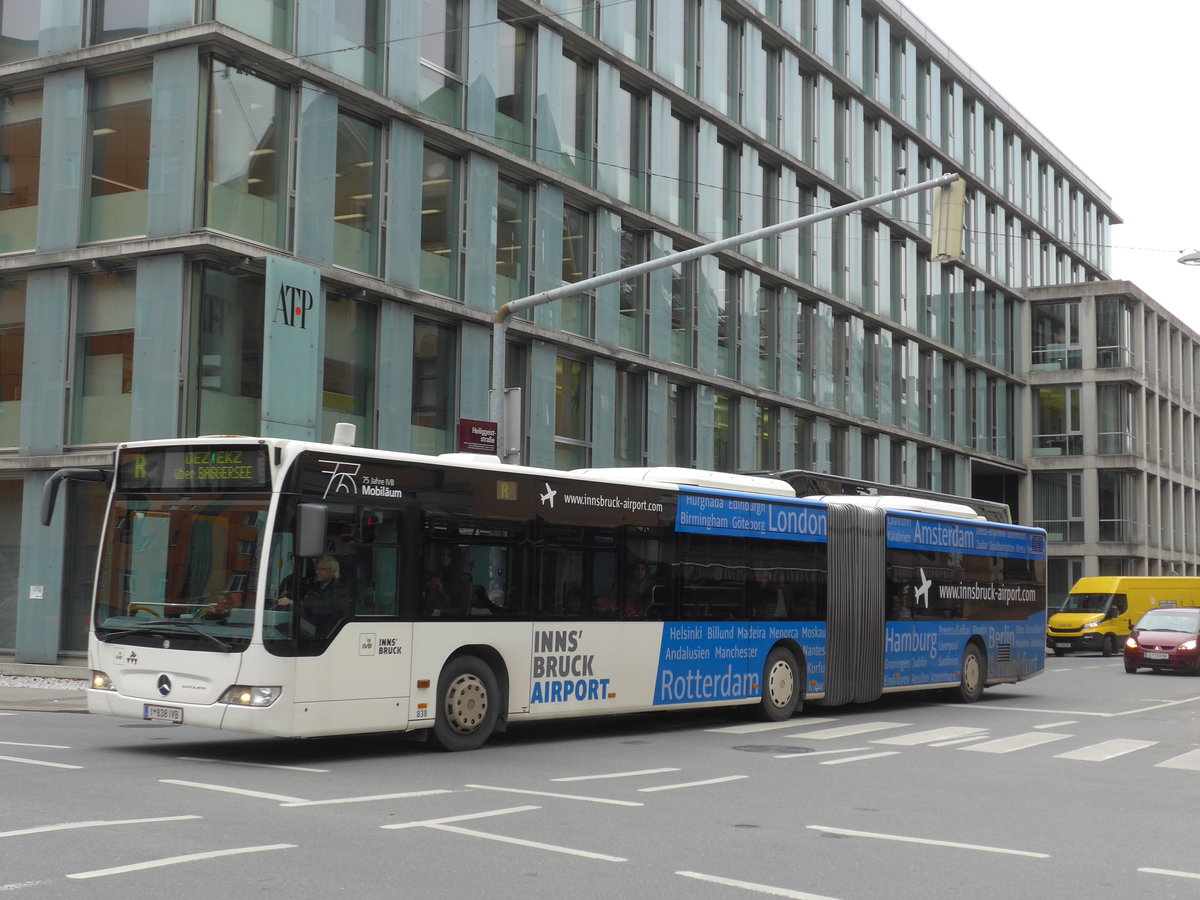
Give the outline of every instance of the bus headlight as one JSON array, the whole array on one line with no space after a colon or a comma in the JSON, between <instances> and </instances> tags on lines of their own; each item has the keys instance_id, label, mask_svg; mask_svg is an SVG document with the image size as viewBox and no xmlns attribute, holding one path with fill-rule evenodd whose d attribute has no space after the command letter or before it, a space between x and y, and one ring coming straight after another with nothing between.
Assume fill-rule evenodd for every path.
<instances>
[{"instance_id":1,"label":"bus headlight","mask_svg":"<svg viewBox=\"0 0 1200 900\"><path fill-rule=\"evenodd\" d=\"M95 690L112 691L117 690L108 675L104 672L97 670L91 670L90 687Z\"/></svg>"},{"instance_id":2,"label":"bus headlight","mask_svg":"<svg viewBox=\"0 0 1200 900\"><path fill-rule=\"evenodd\" d=\"M248 707L268 707L281 695L281 686L253 686L235 685L226 689L219 699L219 702L234 705Z\"/></svg>"}]
</instances>

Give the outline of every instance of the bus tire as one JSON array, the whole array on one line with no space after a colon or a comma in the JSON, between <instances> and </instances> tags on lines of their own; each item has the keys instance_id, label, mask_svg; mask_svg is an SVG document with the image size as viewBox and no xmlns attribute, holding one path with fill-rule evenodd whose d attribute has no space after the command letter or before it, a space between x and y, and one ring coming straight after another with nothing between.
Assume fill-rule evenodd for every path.
<instances>
[{"instance_id":1,"label":"bus tire","mask_svg":"<svg viewBox=\"0 0 1200 900\"><path fill-rule=\"evenodd\" d=\"M968 643L964 650L961 666L960 684L955 691L956 698L962 703L972 703L978 700L982 696L986 680L986 659L976 643Z\"/></svg>"},{"instance_id":2,"label":"bus tire","mask_svg":"<svg viewBox=\"0 0 1200 900\"><path fill-rule=\"evenodd\" d=\"M1104 657L1110 657L1114 655L1116 647L1116 641L1114 635L1110 633L1105 635L1102 642L1101 651L1101 655Z\"/></svg>"},{"instance_id":3,"label":"bus tire","mask_svg":"<svg viewBox=\"0 0 1200 900\"><path fill-rule=\"evenodd\" d=\"M760 717L769 721L782 721L790 718L802 708L804 677L793 653L785 647L775 647L770 652L765 663L763 675L762 696L758 710Z\"/></svg>"},{"instance_id":4,"label":"bus tire","mask_svg":"<svg viewBox=\"0 0 1200 900\"><path fill-rule=\"evenodd\" d=\"M430 739L437 749L451 752L477 749L490 737L497 723L501 698L497 679L488 665L475 656L463 655L450 660L439 676L435 722Z\"/></svg>"}]
</instances>

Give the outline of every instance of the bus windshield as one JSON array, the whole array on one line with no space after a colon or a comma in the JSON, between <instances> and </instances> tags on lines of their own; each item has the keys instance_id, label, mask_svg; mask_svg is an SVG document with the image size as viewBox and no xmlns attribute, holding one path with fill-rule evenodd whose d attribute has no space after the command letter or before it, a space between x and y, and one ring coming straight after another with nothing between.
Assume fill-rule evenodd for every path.
<instances>
[{"instance_id":1,"label":"bus windshield","mask_svg":"<svg viewBox=\"0 0 1200 900\"><path fill-rule=\"evenodd\" d=\"M102 641L158 646L168 639L174 648L229 652L242 650L249 644L254 612L254 586L270 496L242 493L166 497L159 495L115 495L108 519L97 583L94 617L96 637Z\"/></svg>"}]
</instances>

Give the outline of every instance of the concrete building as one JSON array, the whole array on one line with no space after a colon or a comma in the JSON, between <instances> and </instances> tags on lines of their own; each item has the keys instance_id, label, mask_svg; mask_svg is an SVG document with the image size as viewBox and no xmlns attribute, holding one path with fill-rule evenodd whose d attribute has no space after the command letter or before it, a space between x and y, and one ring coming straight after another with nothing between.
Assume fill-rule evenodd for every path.
<instances>
[{"instance_id":1,"label":"concrete building","mask_svg":"<svg viewBox=\"0 0 1200 900\"><path fill-rule=\"evenodd\" d=\"M26 663L51 663L83 653L102 493L76 483L50 529L39 524L39 494L50 471L65 465L103 465L119 440L229 432L327 438L338 420L357 423L360 444L427 452L455 450L459 421L487 419L491 316L502 302L955 170L968 180L966 258L950 265L929 261L930 196L919 195L538 309L509 327L507 385L523 388L523 460L548 467L671 464L730 470L799 467L1010 502L1021 522L1055 518L1036 504L1028 468L1063 464L1032 452L1031 390L1056 373L1030 369L1031 290L1106 278L1110 198L895 0L629 0L423 0L0 0L0 651ZM1191 421L1182 387L1157 387L1154 428ZM1168 475L1131 482L1180 510ZM1086 565L1102 551L1100 534L1070 551ZM1143 322L1148 299L1127 287L1131 318Z\"/></svg>"}]
</instances>

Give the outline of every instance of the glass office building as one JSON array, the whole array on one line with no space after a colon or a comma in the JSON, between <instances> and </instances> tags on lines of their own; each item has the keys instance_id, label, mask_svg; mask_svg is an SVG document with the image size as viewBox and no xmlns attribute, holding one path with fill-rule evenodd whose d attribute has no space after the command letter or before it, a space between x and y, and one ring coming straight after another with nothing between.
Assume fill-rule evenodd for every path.
<instances>
[{"instance_id":1,"label":"glass office building","mask_svg":"<svg viewBox=\"0 0 1200 900\"><path fill-rule=\"evenodd\" d=\"M487 420L493 313L509 300L954 171L966 178L966 254L959 263L930 262L931 196L925 192L549 304L516 318L508 330L506 386L522 388L521 460L539 466L677 465L726 470L801 468L1007 501L1025 523L1037 518L1028 493L1033 456L1030 408L1030 289L1103 281L1113 212L1108 196L901 5L891 0L545 0L541 3L476 0L0 0L0 654L28 664L69 660L84 651L92 556L102 500L94 486L74 484L50 529L37 521L41 485L58 466L106 464L119 440L236 432L328 439L336 422L355 422L360 444L430 453L456 450L461 420ZM271 355L271 329L305 330L308 353Z\"/></svg>"}]
</instances>

